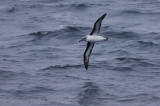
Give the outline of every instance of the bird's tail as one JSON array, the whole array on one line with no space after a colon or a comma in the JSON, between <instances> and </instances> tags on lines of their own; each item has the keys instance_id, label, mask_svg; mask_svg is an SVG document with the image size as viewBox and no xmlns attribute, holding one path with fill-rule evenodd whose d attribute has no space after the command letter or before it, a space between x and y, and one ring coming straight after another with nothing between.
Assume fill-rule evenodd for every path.
<instances>
[{"instance_id":1,"label":"bird's tail","mask_svg":"<svg viewBox=\"0 0 160 106\"><path fill-rule=\"evenodd\" d=\"M110 39L107 37L106 37L105 36L106 40Z\"/></svg>"}]
</instances>

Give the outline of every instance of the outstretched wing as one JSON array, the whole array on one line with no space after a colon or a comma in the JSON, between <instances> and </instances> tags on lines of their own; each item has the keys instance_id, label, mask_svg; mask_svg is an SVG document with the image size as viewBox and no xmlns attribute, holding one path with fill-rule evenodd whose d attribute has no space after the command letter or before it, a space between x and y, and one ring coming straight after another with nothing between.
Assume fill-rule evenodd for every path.
<instances>
[{"instance_id":1,"label":"outstretched wing","mask_svg":"<svg viewBox=\"0 0 160 106\"><path fill-rule=\"evenodd\" d=\"M89 59L90 56L93 48L94 47L94 43L92 42L93 43L89 42L88 41L87 45L84 55L84 63L86 70L88 69Z\"/></svg>"},{"instance_id":2,"label":"outstretched wing","mask_svg":"<svg viewBox=\"0 0 160 106\"><path fill-rule=\"evenodd\" d=\"M89 34L91 35L98 34L100 30L101 26L101 24L103 20L106 15L106 13L100 17L94 24L94 26L91 33Z\"/></svg>"}]
</instances>

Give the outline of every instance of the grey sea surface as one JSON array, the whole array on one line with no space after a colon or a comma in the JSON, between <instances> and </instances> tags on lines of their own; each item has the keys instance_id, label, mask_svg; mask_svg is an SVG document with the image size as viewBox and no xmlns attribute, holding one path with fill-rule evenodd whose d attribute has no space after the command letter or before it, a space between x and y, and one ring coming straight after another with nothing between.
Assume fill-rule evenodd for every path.
<instances>
[{"instance_id":1,"label":"grey sea surface","mask_svg":"<svg viewBox=\"0 0 160 106\"><path fill-rule=\"evenodd\" d=\"M3 106L160 106L160 0L0 0L0 105ZM83 62L83 56L86 46L86 42L79 43L78 40L80 40L82 36L90 34L95 21L106 12L107 15L103 21L100 35L109 37L109 41L96 43L90 58L89 68L86 72Z\"/></svg>"}]
</instances>

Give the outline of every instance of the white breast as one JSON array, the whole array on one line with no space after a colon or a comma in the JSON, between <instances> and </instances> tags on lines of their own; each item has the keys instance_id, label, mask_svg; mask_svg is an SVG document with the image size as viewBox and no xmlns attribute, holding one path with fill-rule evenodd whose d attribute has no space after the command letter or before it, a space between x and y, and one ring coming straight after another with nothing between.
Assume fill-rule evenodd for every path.
<instances>
[{"instance_id":1,"label":"white breast","mask_svg":"<svg viewBox=\"0 0 160 106\"><path fill-rule=\"evenodd\" d=\"M93 36L88 35L87 38L87 42L97 42L106 40L106 38L101 36L93 35L95 36L91 35Z\"/></svg>"}]
</instances>

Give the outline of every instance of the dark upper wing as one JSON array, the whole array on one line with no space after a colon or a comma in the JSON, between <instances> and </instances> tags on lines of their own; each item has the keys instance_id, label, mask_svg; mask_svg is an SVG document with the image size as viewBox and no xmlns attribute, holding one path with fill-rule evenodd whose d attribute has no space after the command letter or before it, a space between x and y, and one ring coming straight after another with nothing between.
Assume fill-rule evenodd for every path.
<instances>
[{"instance_id":1,"label":"dark upper wing","mask_svg":"<svg viewBox=\"0 0 160 106\"><path fill-rule=\"evenodd\" d=\"M103 20L106 15L106 13L100 17L94 24L94 26L90 35L97 34L98 34L100 30L101 24Z\"/></svg>"},{"instance_id":2,"label":"dark upper wing","mask_svg":"<svg viewBox=\"0 0 160 106\"><path fill-rule=\"evenodd\" d=\"M90 56L93 48L94 47L94 43L88 42L87 45L84 55L84 63L86 70L88 69L89 59Z\"/></svg>"}]
</instances>

